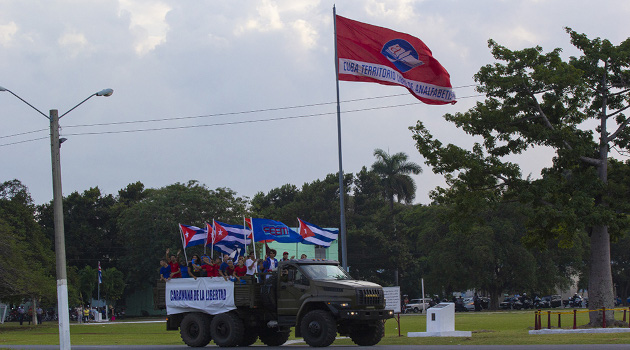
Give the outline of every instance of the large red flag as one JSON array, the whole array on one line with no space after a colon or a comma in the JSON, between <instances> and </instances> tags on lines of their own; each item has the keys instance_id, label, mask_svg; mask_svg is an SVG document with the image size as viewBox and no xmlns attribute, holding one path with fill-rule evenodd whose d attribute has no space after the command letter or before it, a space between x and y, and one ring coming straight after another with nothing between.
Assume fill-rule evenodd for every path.
<instances>
[{"instance_id":1,"label":"large red flag","mask_svg":"<svg viewBox=\"0 0 630 350\"><path fill-rule=\"evenodd\" d=\"M373 82L388 85L397 85L405 87L417 98L426 104L443 104L456 103L455 94L452 90L449 73L433 56L429 48L419 39L410 35L348 19L337 15L336 20L337 52L339 67L339 80Z\"/></svg>"}]
</instances>

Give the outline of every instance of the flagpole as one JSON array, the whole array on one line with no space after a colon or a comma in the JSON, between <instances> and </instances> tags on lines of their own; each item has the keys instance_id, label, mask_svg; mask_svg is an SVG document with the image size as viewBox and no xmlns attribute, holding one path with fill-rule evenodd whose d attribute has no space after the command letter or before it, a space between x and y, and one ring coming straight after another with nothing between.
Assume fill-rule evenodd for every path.
<instances>
[{"instance_id":1,"label":"flagpole","mask_svg":"<svg viewBox=\"0 0 630 350\"><path fill-rule=\"evenodd\" d=\"M243 251L243 256L247 256L247 232L246 227L245 216L243 216L243 231L244 239L243 246L244 244Z\"/></svg>"},{"instance_id":2,"label":"flagpole","mask_svg":"<svg viewBox=\"0 0 630 350\"><path fill-rule=\"evenodd\" d=\"M99 268L97 276L98 283L98 288L97 297L100 304L100 292L101 276L100 265L100 261L98 261L98 266Z\"/></svg>"},{"instance_id":3,"label":"flagpole","mask_svg":"<svg viewBox=\"0 0 630 350\"><path fill-rule=\"evenodd\" d=\"M204 251L203 255L206 255L207 244L208 238L210 234L210 233L208 229L208 224L209 223L205 222L206 230L207 232L206 239L204 243Z\"/></svg>"},{"instance_id":4,"label":"flagpole","mask_svg":"<svg viewBox=\"0 0 630 350\"><path fill-rule=\"evenodd\" d=\"M345 191L343 182L344 178L342 162L341 131L340 101L339 86L339 62L337 50L336 12L335 6L333 6L334 34L335 60L336 95L337 99L337 115L338 137L338 147L339 169L339 183L340 205L340 233L342 266L344 270L348 271L347 252L346 231L345 208L344 202L345 200Z\"/></svg>"},{"instance_id":5,"label":"flagpole","mask_svg":"<svg viewBox=\"0 0 630 350\"><path fill-rule=\"evenodd\" d=\"M214 244L215 234L215 222L213 218L212 231L213 231L212 234L211 252L211 258L213 259Z\"/></svg>"},{"instance_id":6,"label":"flagpole","mask_svg":"<svg viewBox=\"0 0 630 350\"><path fill-rule=\"evenodd\" d=\"M254 254L254 259L256 262L257 257L256 256L255 237L254 232L253 219L254 218L250 217L250 221L252 232L252 243ZM256 269L257 267L258 265L256 265ZM257 264L257 262L255 263Z\"/></svg>"}]
</instances>

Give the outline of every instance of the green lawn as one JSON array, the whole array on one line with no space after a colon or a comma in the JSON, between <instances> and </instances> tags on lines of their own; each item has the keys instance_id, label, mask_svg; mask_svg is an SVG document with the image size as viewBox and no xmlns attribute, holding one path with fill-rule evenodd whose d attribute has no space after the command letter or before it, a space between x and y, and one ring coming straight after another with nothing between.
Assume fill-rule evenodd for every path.
<instances>
[{"instance_id":1,"label":"green lawn","mask_svg":"<svg viewBox=\"0 0 630 350\"><path fill-rule=\"evenodd\" d=\"M386 321L386 335L380 343L392 345L398 344L439 345L462 344L483 345L522 344L595 344L630 343L630 333L608 334L531 335L527 334L534 324L534 311L511 311L505 312L456 313L456 330L466 330L474 332L470 338L408 338L406 332L421 332L426 330L426 317L420 314L402 315L400 319L401 337L398 336L397 322L393 319ZM165 331L165 322L151 323L128 323L124 321L105 324L71 325L71 344L92 345L160 345L183 344L177 331ZM38 326L20 325L14 322L0 325L0 348L5 344L29 345L50 344L58 344L58 326L53 322ZM562 321L563 328L572 328L572 315L564 315ZM587 323L588 314L578 314L578 325ZM340 345L353 344L349 339L337 339L334 344ZM552 325L557 325L557 317L555 314L552 318ZM543 327L547 326L547 318L543 315Z\"/></svg>"}]
</instances>

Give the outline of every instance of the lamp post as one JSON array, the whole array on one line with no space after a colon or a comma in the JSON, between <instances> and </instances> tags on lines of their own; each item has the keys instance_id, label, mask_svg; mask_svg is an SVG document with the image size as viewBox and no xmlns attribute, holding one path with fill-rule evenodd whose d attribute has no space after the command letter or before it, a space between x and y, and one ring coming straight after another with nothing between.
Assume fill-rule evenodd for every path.
<instances>
[{"instance_id":1,"label":"lamp post","mask_svg":"<svg viewBox=\"0 0 630 350\"><path fill-rule=\"evenodd\" d=\"M60 116L58 116L58 111L55 109L50 110L50 115L48 116L20 97L11 91L0 86L0 92L8 92L22 101L48 119L50 123L51 160L52 164L53 196L54 225L55 239L56 269L59 330L60 349L66 350L70 350L71 346L70 339L68 293L66 265L65 240L63 217L62 190L60 155L59 120L61 118L94 96L110 96L114 93L112 89L105 89L91 95L75 106Z\"/></svg>"}]
</instances>

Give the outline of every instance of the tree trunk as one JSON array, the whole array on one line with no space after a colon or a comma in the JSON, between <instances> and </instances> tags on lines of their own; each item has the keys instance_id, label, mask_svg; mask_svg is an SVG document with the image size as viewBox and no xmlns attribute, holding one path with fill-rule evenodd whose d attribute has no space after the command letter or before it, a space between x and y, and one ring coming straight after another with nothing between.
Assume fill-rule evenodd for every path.
<instances>
[{"instance_id":1,"label":"tree trunk","mask_svg":"<svg viewBox=\"0 0 630 350\"><path fill-rule=\"evenodd\" d=\"M589 275L588 300L589 310L597 310L603 307L610 309L614 308L613 282L612 278L610 252L610 240L607 226L594 226L590 240L591 247L590 252L590 271ZM595 327L602 327L602 311L589 312L589 325ZM614 321L614 312L609 310L606 314L606 321L608 325L612 325Z\"/></svg>"},{"instance_id":2,"label":"tree trunk","mask_svg":"<svg viewBox=\"0 0 630 350\"><path fill-rule=\"evenodd\" d=\"M607 225L597 225L593 227L590 239L590 266L588 291L589 301L588 299L589 310L597 310L603 307L608 308L614 308L614 299L612 273L610 251L610 236ZM608 94L606 76L608 69L608 62L605 61L604 68L605 72L602 78L601 88L604 92L602 95L602 104L600 118L599 165L597 166L598 176L602 183L607 184L608 180L608 170L609 136L607 129L607 102ZM596 327L602 326L603 315L601 310L589 312L589 326ZM606 323L611 325L614 324L614 311L606 312ZM603 195L598 195L595 199L596 206L607 206Z\"/></svg>"}]
</instances>

